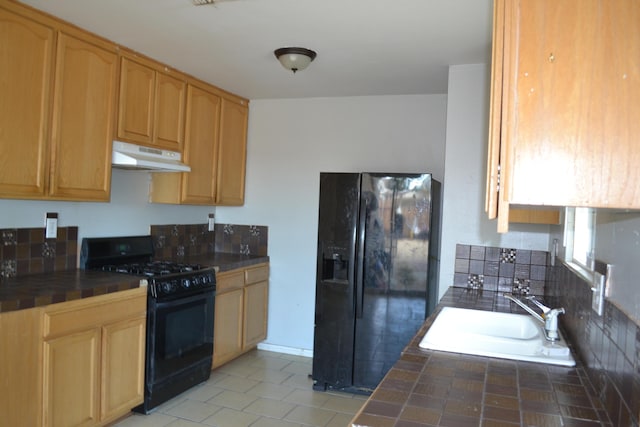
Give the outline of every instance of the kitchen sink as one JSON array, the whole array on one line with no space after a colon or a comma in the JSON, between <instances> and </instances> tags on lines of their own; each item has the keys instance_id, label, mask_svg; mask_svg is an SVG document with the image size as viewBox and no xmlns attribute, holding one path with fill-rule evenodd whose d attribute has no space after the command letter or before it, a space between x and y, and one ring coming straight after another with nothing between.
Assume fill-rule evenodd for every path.
<instances>
[{"instance_id":1,"label":"kitchen sink","mask_svg":"<svg viewBox=\"0 0 640 427\"><path fill-rule=\"evenodd\" d=\"M574 366L575 362L567 345L561 334L558 340L551 342L544 338L544 325L530 315L486 311L448 307L444 307L437 316L433 323L419 344L420 347L426 349L518 360L567 366Z\"/></svg>"}]
</instances>

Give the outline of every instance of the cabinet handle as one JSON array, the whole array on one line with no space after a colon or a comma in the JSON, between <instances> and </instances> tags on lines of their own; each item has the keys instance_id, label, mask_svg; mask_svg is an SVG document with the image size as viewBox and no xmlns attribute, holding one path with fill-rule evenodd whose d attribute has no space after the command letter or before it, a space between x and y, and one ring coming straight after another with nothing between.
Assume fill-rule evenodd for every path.
<instances>
[{"instance_id":1,"label":"cabinet handle","mask_svg":"<svg viewBox=\"0 0 640 427\"><path fill-rule=\"evenodd\" d=\"M549 58L548 57L549 62L553 63L555 61L555 57L553 53L550 53Z\"/></svg>"}]
</instances>

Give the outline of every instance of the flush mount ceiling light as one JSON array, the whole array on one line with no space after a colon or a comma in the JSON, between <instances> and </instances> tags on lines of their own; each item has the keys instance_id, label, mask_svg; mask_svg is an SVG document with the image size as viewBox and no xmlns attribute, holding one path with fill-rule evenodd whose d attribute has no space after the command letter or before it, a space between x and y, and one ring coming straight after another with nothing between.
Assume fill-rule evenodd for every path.
<instances>
[{"instance_id":1,"label":"flush mount ceiling light","mask_svg":"<svg viewBox=\"0 0 640 427\"><path fill-rule=\"evenodd\" d=\"M297 47L285 47L274 50L274 53L284 68L290 70L294 73L299 70L303 70L316 58L316 52L305 48Z\"/></svg>"}]
</instances>

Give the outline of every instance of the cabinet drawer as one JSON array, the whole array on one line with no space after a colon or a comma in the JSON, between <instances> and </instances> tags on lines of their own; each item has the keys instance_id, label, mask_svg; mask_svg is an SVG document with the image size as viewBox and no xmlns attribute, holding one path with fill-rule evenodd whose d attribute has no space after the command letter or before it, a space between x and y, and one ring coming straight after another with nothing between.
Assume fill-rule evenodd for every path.
<instances>
[{"instance_id":1,"label":"cabinet drawer","mask_svg":"<svg viewBox=\"0 0 640 427\"><path fill-rule=\"evenodd\" d=\"M130 290L52 305L45 309L44 318L44 338L88 329L108 324L127 318L146 316L147 288L139 288Z\"/></svg>"},{"instance_id":2,"label":"cabinet drawer","mask_svg":"<svg viewBox=\"0 0 640 427\"><path fill-rule=\"evenodd\" d=\"M256 283L262 281L267 281L269 277L269 269L268 265L263 265L258 267L245 270L245 284L249 284Z\"/></svg>"},{"instance_id":3,"label":"cabinet drawer","mask_svg":"<svg viewBox=\"0 0 640 427\"><path fill-rule=\"evenodd\" d=\"M234 270L217 274L216 279L216 292L220 293L239 288L242 288L244 285L244 275L242 270Z\"/></svg>"}]
</instances>

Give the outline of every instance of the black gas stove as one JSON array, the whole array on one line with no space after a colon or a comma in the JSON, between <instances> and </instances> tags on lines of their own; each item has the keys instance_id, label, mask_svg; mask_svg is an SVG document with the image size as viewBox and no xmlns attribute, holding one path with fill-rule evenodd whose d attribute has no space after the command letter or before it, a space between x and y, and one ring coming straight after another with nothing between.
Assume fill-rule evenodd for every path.
<instances>
[{"instance_id":1,"label":"black gas stove","mask_svg":"<svg viewBox=\"0 0 640 427\"><path fill-rule=\"evenodd\" d=\"M146 278L149 288L149 296L153 298L173 298L207 289L215 290L216 284L214 268L197 264L154 259L153 244L151 236L126 236L121 237L84 238L82 243L80 264L82 268L140 276Z\"/></svg>"},{"instance_id":2,"label":"black gas stove","mask_svg":"<svg viewBox=\"0 0 640 427\"><path fill-rule=\"evenodd\" d=\"M148 413L162 403L209 378L212 364L216 280L214 268L202 265L154 259L152 236L125 236L127 237L83 238L80 263L82 269L91 269L137 276L148 284L146 353L144 403L132 410Z\"/></svg>"}]
</instances>

